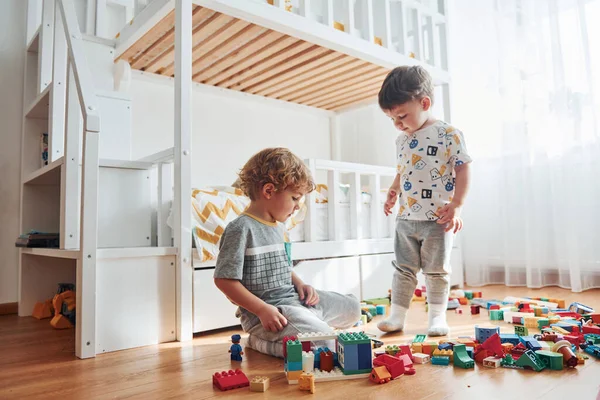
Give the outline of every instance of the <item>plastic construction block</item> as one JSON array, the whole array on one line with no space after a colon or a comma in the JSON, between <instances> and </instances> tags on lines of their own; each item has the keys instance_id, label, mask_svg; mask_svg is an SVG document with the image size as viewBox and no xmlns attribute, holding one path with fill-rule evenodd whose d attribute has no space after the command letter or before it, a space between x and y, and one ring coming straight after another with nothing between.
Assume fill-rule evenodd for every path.
<instances>
[{"instance_id":1,"label":"plastic construction block","mask_svg":"<svg viewBox=\"0 0 600 400\"><path fill-rule=\"evenodd\" d=\"M426 335L421 334L417 334L419 335L416 335L415 339L413 339L413 343L423 343L425 341L426 337Z\"/></svg>"},{"instance_id":2,"label":"plastic construction block","mask_svg":"<svg viewBox=\"0 0 600 400\"><path fill-rule=\"evenodd\" d=\"M545 318L541 318L537 320L537 328L541 330L544 327L549 326L550 322L549 319Z\"/></svg>"},{"instance_id":3,"label":"plastic construction block","mask_svg":"<svg viewBox=\"0 0 600 400\"><path fill-rule=\"evenodd\" d=\"M502 344L506 343L510 343L514 345L516 345L520 342L519 337L518 335L514 334L500 334L500 339Z\"/></svg>"},{"instance_id":4,"label":"plastic construction block","mask_svg":"<svg viewBox=\"0 0 600 400\"><path fill-rule=\"evenodd\" d=\"M519 325L515 325L514 330L516 335L521 336L527 336L528 334L528 329L524 326Z\"/></svg>"},{"instance_id":5,"label":"plastic construction block","mask_svg":"<svg viewBox=\"0 0 600 400\"><path fill-rule=\"evenodd\" d=\"M435 356L431 358L431 364L434 365L448 366L450 362L449 357L441 356Z\"/></svg>"},{"instance_id":6,"label":"plastic construction block","mask_svg":"<svg viewBox=\"0 0 600 400\"><path fill-rule=\"evenodd\" d=\"M250 381L250 390L254 392L266 392L268 389L270 385L270 378L262 376L255 376L257 377L253 377Z\"/></svg>"},{"instance_id":7,"label":"plastic construction block","mask_svg":"<svg viewBox=\"0 0 600 400\"><path fill-rule=\"evenodd\" d=\"M588 345L582 345L583 350L584 348L585 353L589 354L595 357L600 358L600 348L599 346L587 344Z\"/></svg>"},{"instance_id":8,"label":"plastic construction block","mask_svg":"<svg viewBox=\"0 0 600 400\"><path fill-rule=\"evenodd\" d=\"M503 311L501 310L491 310L490 313L490 319L493 320L503 320Z\"/></svg>"},{"instance_id":9,"label":"plastic construction block","mask_svg":"<svg viewBox=\"0 0 600 400\"><path fill-rule=\"evenodd\" d=\"M357 379L362 379L370 377L370 373L349 375L345 375L341 370L341 369L337 367L330 371L325 371L315 370L313 374L314 376L315 383L329 381L335 381ZM301 374L291 381L288 376L288 384L297 384L297 381L301 375Z\"/></svg>"},{"instance_id":10,"label":"plastic construction block","mask_svg":"<svg viewBox=\"0 0 600 400\"><path fill-rule=\"evenodd\" d=\"M531 336L521 336L519 339L522 344L528 349L535 351L537 350L541 350L541 347L539 343L536 339Z\"/></svg>"},{"instance_id":11,"label":"plastic construction block","mask_svg":"<svg viewBox=\"0 0 600 400\"><path fill-rule=\"evenodd\" d=\"M370 299L363 300L364 303L375 305L389 305L390 303L390 299L386 297L382 298L378 298Z\"/></svg>"},{"instance_id":12,"label":"plastic construction block","mask_svg":"<svg viewBox=\"0 0 600 400\"><path fill-rule=\"evenodd\" d=\"M552 351L563 354L563 364L569 367L574 368L578 365L577 359L573 351L569 342L565 340L561 340L554 344Z\"/></svg>"},{"instance_id":13,"label":"plastic construction block","mask_svg":"<svg viewBox=\"0 0 600 400\"><path fill-rule=\"evenodd\" d=\"M537 350L535 353L545 365L545 366L551 370L563 370L563 354L557 353L547 350Z\"/></svg>"},{"instance_id":14,"label":"plastic construction block","mask_svg":"<svg viewBox=\"0 0 600 400\"><path fill-rule=\"evenodd\" d=\"M493 368L499 368L501 365L502 358L496 357L490 356L492 357L487 357L483 359L483 363L482 363L484 367Z\"/></svg>"},{"instance_id":15,"label":"plastic construction block","mask_svg":"<svg viewBox=\"0 0 600 400\"><path fill-rule=\"evenodd\" d=\"M297 337L293 336L287 337L289 336L285 336L282 341L283 343L283 348L284 358L287 358L287 343L288 341L292 341L297 339Z\"/></svg>"},{"instance_id":16,"label":"plastic construction block","mask_svg":"<svg viewBox=\"0 0 600 400\"><path fill-rule=\"evenodd\" d=\"M473 315L480 314L480 306L478 305L472 305L470 306L471 314Z\"/></svg>"},{"instance_id":17,"label":"plastic construction block","mask_svg":"<svg viewBox=\"0 0 600 400\"><path fill-rule=\"evenodd\" d=\"M404 374L405 366L403 360L397 357L392 356L385 354L386 355L379 356L373 360L373 367L385 367L389 373L392 380Z\"/></svg>"},{"instance_id":18,"label":"plastic construction block","mask_svg":"<svg viewBox=\"0 0 600 400\"><path fill-rule=\"evenodd\" d=\"M381 305L381 304L376 306L376 311L377 315L385 315L387 310L387 309L386 305Z\"/></svg>"},{"instance_id":19,"label":"plastic construction block","mask_svg":"<svg viewBox=\"0 0 600 400\"><path fill-rule=\"evenodd\" d=\"M592 334L584 334L585 341L592 344L600 344L600 334L596 334L590 333Z\"/></svg>"},{"instance_id":20,"label":"plastic construction block","mask_svg":"<svg viewBox=\"0 0 600 400\"><path fill-rule=\"evenodd\" d=\"M451 343L443 343L438 346L438 349L443 350L451 350L453 348L453 344Z\"/></svg>"},{"instance_id":21,"label":"plastic construction block","mask_svg":"<svg viewBox=\"0 0 600 400\"><path fill-rule=\"evenodd\" d=\"M213 375L213 384L219 389L223 391L239 388L246 387L250 385L249 381L245 374L241 370L237 369L235 371L231 370L227 371L218 372Z\"/></svg>"},{"instance_id":22,"label":"plastic construction block","mask_svg":"<svg viewBox=\"0 0 600 400\"><path fill-rule=\"evenodd\" d=\"M320 370L323 371L331 371L334 369L334 365L333 354L331 351L327 350L320 353Z\"/></svg>"},{"instance_id":23,"label":"plastic construction block","mask_svg":"<svg viewBox=\"0 0 600 400\"><path fill-rule=\"evenodd\" d=\"M33 317L39 320L44 319L51 318L53 315L53 311L52 302L51 300L47 300L43 302L37 302L34 307L32 314L32 318Z\"/></svg>"},{"instance_id":24,"label":"plastic construction block","mask_svg":"<svg viewBox=\"0 0 600 400\"><path fill-rule=\"evenodd\" d=\"M350 345L367 344L371 347L371 338L363 332L352 332L348 333L343 333L339 334L338 338L338 343L341 343L345 345Z\"/></svg>"},{"instance_id":25,"label":"plastic construction block","mask_svg":"<svg viewBox=\"0 0 600 400\"><path fill-rule=\"evenodd\" d=\"M486 350L493 355L500 357L504 354L499 334L494 334L483 342L479 348Z\"/></svg>"},{"instance_id":26,"label":"plastic construction block","mask_svg":"<svg viewBox=\"0 0 600 400\"><path fill-rule=\"evenodd\" d=\"M431 357L429 355L421 353L417 353L413 354L414 359L414 363L419 364L425 364L431 361Z\"/></svg>"},{"instance_id":27,"label":"plastic construction block","mask_svg":"<svg viewBox=\"0 0 600 400\"><path fill-rule=\"evenodd\" d=\"M473 292L471 291L464 291L465 295L466 298L470 300L473 299Z\"/></svg>"},{"instance_id":28,"label":"plastic construction block","mask_svg":"<svg viewBox=\"0 0 600 400\"><path fill-rule=\"evenodd\" d=\"M299 391L300 390L308 391L312 394L316 393L315 392L315 378L313 374L311 373L302 373L298 378Z\"/></svg>"},{"instance_id":29,"label":"plastic construction block","mask_svg":"<svg viewBox=\"0 0 600 400\"><path fill-rule=\"evenodd\" d=\"M454 366L460 367L465 369L474 368L474 361L468 355L466 350L466 346L462 344L459 344L453 347L454 355L453 362Z\"/></svg>"},{"instance_id":30,"label":"plastic construction block","mask_svg":"<svg viewBox=\"0 0 600 400\"><path fill-rule=\"evenodd\" d=\"M445 350L435 349L432 354L432 356L444 356L449 357L451 363L454 359L454 354L453 350L449 349ZM455 347L458 346L462 346L467 347L464 345L457 344Z\"/></svg>"},{"instance_id":31,"label":"plastic construction block","mask_svg":"<svg viewBox=\"0 0 600 400\"><path fill-rule=\"evenodd\" d=\"M361 344L357 346L358 348L358 370L360 371L368 369L372 369L372 364L373 356L371 346L370 344Z\"/></svg>"},{"instance_id":32,"label":"plastic construction block","mask_svg":"<svg viewBox=\"0 0 600 400\"><path fill-rule=\"evenodd\" d=\"M535 353L531 350L527 350L515 363L516 366L521 367L527 369L531 369L537 372L543 370L546 366Z\"/></svg>"},{"instance_id":33,"label":"plastic construction block","mask_svg":"<svg viewBox=\"0 0 600 400\"><path fill-rule=\"evenodd\" d=\"M481 343L485 342L486 340L495 334L499 334L500 333L500 329L499 327L491 328L481 328L476 325L475 328L475 332L476 340Z\"/></svg>"},{"instance_id":34,"label":"plastic construction block","mask_svg":"<svg viewBox=\"0 0 600 400\"><path fill-rule=\"evenodd\" d=\"M288 379L288 384L297 384L298 382L299 377L304 373L300 370L301 371L289 371L286 373L287 381Z\"/></svg>"},{"instance_id":35,"label":"plastic construction block","mask_svg":"<svg viewBox=\"0 0 600 400\"><path fill-rule=\"evenodd\" d=\"M375 383L380 384L386 383L390 381L392 379L391 375L385 366L379 366L373 368L369 378L369 380Z\"/></svg>"},{"instance_id":36,"label":"plastic construction block","mask_svg":"<svg viewBox=\"0 0 600 400\"><path fill-rule=\"evenodd\" d=\"M402 353L401 352L400 348L396 345L387 345L385 349L385 353L390 355L394 356L400 353Z\"/></svg>"},{"instance_id":37,"label":"plastic construction block","mask_svg":"<svg viewBox=\"0 0 600 400\"><path fill-rule=\"evenodd\" d=\"M300 333L297 335L297 339L302 342L307 341L317 341L330 340L334 340L338 338L338 333L332 333L314 332L310 332L308 333Z\"/></svg>"},{"instance_id":38,"label":"plastic construction block","mask_svg":"<svg viewBox=\"0 0 600 400\"><path fill-rule=\"evenodd\" d=\"M575 302L570 304L568 308L570 312L575 312L582 315L587 314L593 313L594 309L591 307L582 304L577 302Z\"/></svg>"},{"instance_id":39,"label":"plastic construction block","mask_svg":"<svg viewBox=\"0 0 600 400\"><path fill-rule=\"evenodd\" d=\"M286 344L287 352L287 362L297 362L302 363L302 343L297 339L295 340L288 340Z\"/></svg>"}]
</instances>

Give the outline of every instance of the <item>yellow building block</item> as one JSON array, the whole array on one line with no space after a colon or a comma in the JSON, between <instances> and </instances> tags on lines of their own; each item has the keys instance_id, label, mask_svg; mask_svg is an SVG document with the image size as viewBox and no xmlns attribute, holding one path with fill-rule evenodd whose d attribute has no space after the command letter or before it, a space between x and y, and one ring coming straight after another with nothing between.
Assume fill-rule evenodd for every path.
<instances>
[{"instance_id":1,"label":"yellow building block","mask_svg":"<svg viewBox=\"0 0 600 400\"><path fill-rule=\"evenodd\" d=\"M254 392L263 392L267 391L270 385L270 380L268 377L262 376L256 376L258 377L253 377L250 382L250 390Z\"/></svg>"},{"instance_id":2,"label":"yellow building block","mask_svg":"<svg viewBox=\"0 0 600 400\"><path fill-rule=\"evenodd\" d=\"M334 28L341 31L345 31L345 27L344 24L340 23L341 22L334 21Z\"/></svg>"},{"instance_id":3,"label":"yellow building block","mask_svg":"<svg viewBox=\"0 0 600 400\"><path fill-rule=\"evenodd\" d=\"M288 371L287 373L287 377L288 381L298 381L299 377L302 375L303 371L301 370L299 371Z\"/></svg>"},{"instance_id":4,"label":"yellow building block","mask_svg":"<svg viewBox=\"0 0 600 400\"><path fill-rule=\"evenodd\" d=\"M451 364L453 361L453 351L451 350L441 350L438 348L433 351L433 356L445 356L449 357Z\"/></svg>"},{"instance_id":5,"label":"yellow building block","mask_svg":"<svg viewBox=\"0 0 600 400\"><path fill-rule=\"evenodd\" d=\"M422 348L422 343L412 343L411 345L411 349L412 353L423 353Z\"/></svg>"}]
</instances>

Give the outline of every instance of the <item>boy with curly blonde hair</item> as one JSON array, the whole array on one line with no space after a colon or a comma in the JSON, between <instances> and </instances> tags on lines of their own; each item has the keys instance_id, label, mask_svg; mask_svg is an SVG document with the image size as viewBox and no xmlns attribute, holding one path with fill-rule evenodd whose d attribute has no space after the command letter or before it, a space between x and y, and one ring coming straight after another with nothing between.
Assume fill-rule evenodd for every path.
<instances>
[{"instance_id":1,"label":"boy with curly blonde hair","mask_svg":"<svg viewBox=\"0 0 600 400\"><path fill-rule=\"evenodd\" d=\"M222 236L214 277L215 284L230 300L239 306L242 328L249 333L247 346L260 352L283 358L282 338L304 332L330 332L332 327L345 329L355 324L361 318L360 305L355 296L317 290L303 282L292 270L291 257L288 251L283 224L300 206L300 200L306 194L314 190L315 186L309 170L297 156L285 148L268 148L254 155L239 172L240 187L251 201L246 211L227 226Z\"/></svg>"}]
</instances>

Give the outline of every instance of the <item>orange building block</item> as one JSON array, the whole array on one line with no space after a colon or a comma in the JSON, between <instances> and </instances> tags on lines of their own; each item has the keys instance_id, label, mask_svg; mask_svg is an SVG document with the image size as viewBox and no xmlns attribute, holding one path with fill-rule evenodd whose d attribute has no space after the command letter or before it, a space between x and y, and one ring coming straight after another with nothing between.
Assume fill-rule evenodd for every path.
<instances>
[{"instance_id":1,"label":"orange building block","mask_svg":"<svg viewBox=\"0 0 600 400\"><path fill-rule=\"evenodd\" d=\"M33 317L39 320L49 318L51 318L53 313L52 302L51 300L47 300L44 302L37 302L34 307L32 314Z\"/></svg>"},{"instance_id":2,"label":"orange building block","mask_svg":"<svg viewBox=\"0 0 600 400\"><path fill-rule=\"evenodd\" d=\"M389 372L385 366L378 366L373 368L369 378L372 382L380 384L389 382L391 380L391 376Z\"/></svg>"}]
</instances>

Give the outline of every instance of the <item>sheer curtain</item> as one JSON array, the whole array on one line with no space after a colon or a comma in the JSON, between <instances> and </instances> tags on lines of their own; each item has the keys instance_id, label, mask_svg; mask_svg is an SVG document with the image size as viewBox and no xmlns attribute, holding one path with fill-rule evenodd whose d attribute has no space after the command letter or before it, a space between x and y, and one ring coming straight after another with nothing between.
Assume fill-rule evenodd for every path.
<instances>
[{"instance_id":1,"label":"sheer curtain","mask_svg":"<svg viewBox=\"0 0 600 400\"><path fill-rule=\"evenodd\" d=\"M464 131L469 149L474 158L471 190L463 214L465 225L462 239L464 251L466 284L474 286L495 283L533 287L560 286L577 292L600 285L600 0L451 0L449 4L450 26L449 44L451 59L453 124Z\"/></svg>"}]
</instances>

